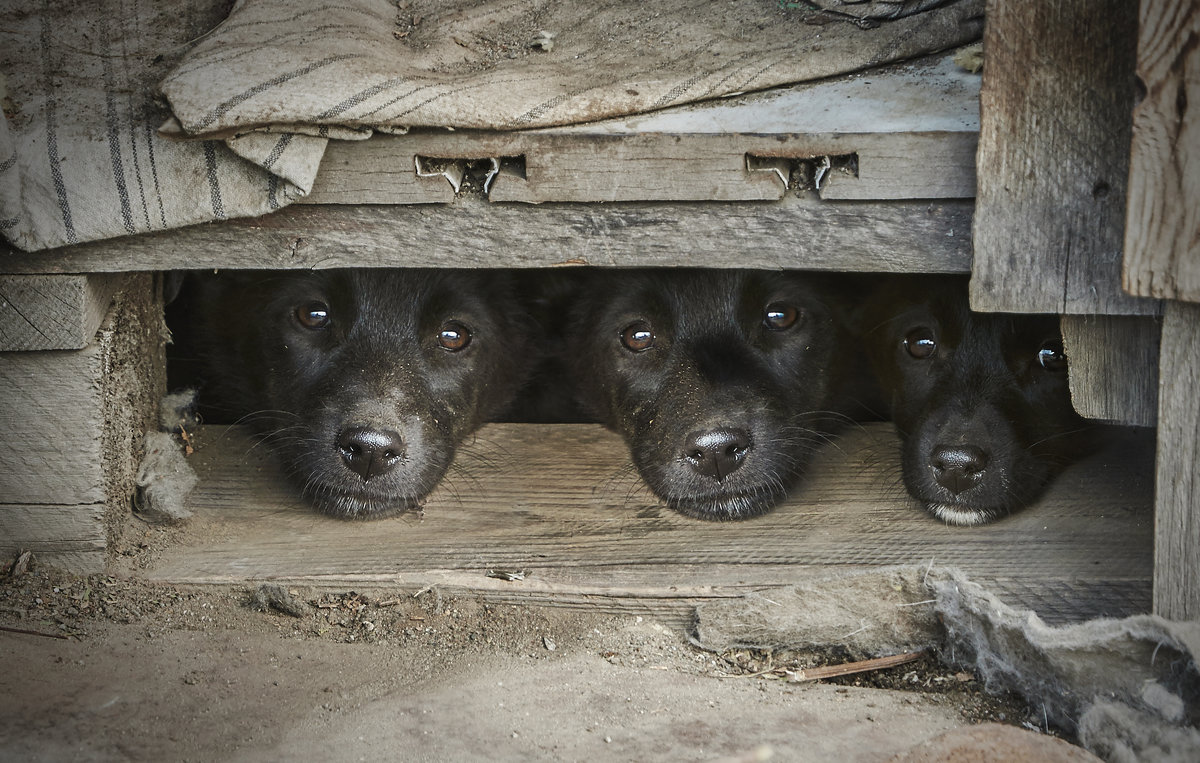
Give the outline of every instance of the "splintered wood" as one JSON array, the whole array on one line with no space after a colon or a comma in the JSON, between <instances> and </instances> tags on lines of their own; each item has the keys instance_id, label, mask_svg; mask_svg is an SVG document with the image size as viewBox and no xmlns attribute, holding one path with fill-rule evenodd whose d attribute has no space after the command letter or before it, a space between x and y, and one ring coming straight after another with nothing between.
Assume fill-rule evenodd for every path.
<instances>
[{"instance_id":1,"label":"splintered wood","mask_svg":"<svg viewBox=\"0 0 1200 763\"><path fill-rule=\"evenodd\" d=\"M220 583L273 580L290 584L376 586L468 592L493 601L553 604L599 611L653 614L667 620L687 621L697 603L787 585L808 574L902 564L956 565L1014 604L1029 606L1053 621L1107 614L1120 615L1149 610L1153 526L1151 449L1148 442L1124 443L1066 471L1038 504L989 526L956 529L933 520L907 496L899 480L898 445L889 424L875 424L844 434L818 454L809 474L786 502L757 520L723 523L692 520L667 509L641 485L621 439L597 425L488 425L463 449L447 477L420 514L369 522L347 522L321 516L302 501L268 452L238 428L200 427L192 464L202 478L189 506L195 513L187 541L162 553L147 573L151 579L181 583Z\"/></svg>"}]
</instances>

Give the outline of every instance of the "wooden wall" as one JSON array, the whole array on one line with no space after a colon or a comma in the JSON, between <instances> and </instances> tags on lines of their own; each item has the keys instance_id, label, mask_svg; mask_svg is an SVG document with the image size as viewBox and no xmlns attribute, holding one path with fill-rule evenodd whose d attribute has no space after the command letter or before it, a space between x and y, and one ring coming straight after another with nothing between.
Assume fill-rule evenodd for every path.
<instances>
[{"instance_id":1,"label":"wooden wall","mask_svg":"<svg viewBox=\"0 0 1200 763\"><path fill-rule=\"evenodd\" d=\"M79 350L41 349L0 353L0 498L0 558L30 549L41 560L79 573L103 572L111 543L127 517L145 430L152 423L165 387L161 306L153 273L119 277L116 289L78 283L93 276L38 276L37 292L45 294L115 294L115 299L105 299L102 312L107 316ZM76 301L70 310L60 301L45 315L28 309L33 300L23 302L26 321L29 326L80 325L97 305L90 300ZM60 344L62 336L47 330L41 346Z\"/></svg>"}]
</instances>

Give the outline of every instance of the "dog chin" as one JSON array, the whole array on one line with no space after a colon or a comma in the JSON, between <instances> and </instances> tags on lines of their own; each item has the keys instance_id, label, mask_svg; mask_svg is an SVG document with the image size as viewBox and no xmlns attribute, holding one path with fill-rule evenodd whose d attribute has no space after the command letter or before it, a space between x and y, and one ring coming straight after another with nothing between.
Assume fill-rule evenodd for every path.
<instances>
[{"instance_id":1,"label":"dog chin","mask_svg":"<svg viewBox=\"0 0 1200 763\"><path fill-rule=\"evenodd\" d=\"M943 503L931 502L925 504L925 508L931 515L949 525L962 526L974 526L986 524L996 520L1006 513L1002 509L990 508L981 508Z\"/></svg>"},{"instance_id":2,"label":"dog chin","mask_svg":"<svg viewBox=\"0 0 1200 763\"><path fill-rule=\"evenodd\" d=\"M782 496L782 494L766 493L724 495L699 498L672 496L663 496L669 508L688 517L711 521L728 521L741 520L759 516L769 511Z\"/></svg>"},{"instance_id":3,"label":"dog chin","mask_svg":"<svg viewBox=\"0 0 1200 763\"><path fill-rule=\"evenodd\" d=\"M336 518L370 520L392 517L422 508L426 496L399 496L373 493L368 491L346 492L328 485L315 484L308 487L304 492L314 507L322 513Z\"/></svg>"}]
</instances>

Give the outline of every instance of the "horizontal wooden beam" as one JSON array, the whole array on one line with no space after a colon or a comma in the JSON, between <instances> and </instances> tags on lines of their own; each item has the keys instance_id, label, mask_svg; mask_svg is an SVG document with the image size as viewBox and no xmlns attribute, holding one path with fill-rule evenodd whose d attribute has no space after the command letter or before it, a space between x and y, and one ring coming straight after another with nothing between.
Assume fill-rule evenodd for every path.
<instances>
[{"instance_id":1,"label":"horizontal wooden beam","mask_svg":"<svg viewBox=\"0 0 1200 763\"><path fill-rule=\"evenodd\" d=\"M857 174L831 173L819 190L822 199L865 200L972 198L975 192L976 132L938 132L887 134L729 134L491 133L468 131L451 133L423 132L400 136L379 135L363 142L334 141L328 146L311 193L300 202L307 204L403 204L446 203L454 200L463 166L442 171L453 160L486 162L499 159L519 163L519 172L501 172L486 180L487 189L475 188L493 202L763 201L781 199L789 187L788 174L754 169L754 157L808 160L854 155Z\"/></svg>"},{"instance_id":2,"label":"horizontal wooden beam","mask_svg":"<svg viewBox=\"0 0 1200 763\"><path fill-rule=\"evenodd\" d=\"M560 265L786 268L879 272L969 272L972 204L967 201L830 202L789 195L777 202L570 204L500 204L467 197L452 204L387 206L296 205L260 218L234 220L35 253L0 253L0 271L41 273L227 268L434 267L544 267Z\"/></svg>"},{"instance_id":3,"label":"horizontal wooden beam","mask_svg":"<svg viewBox=\"0 0 1200 763\"><path fill-rule=\"evenodd\" d=\"M80 575L104 572L106 559L105 503L79 505L20 505L0 504L0 559L17 551L32 551L39 563L70 570Z\"/></svg>"},{"instance_id":4,"label":"horizontal wooden beam","mask_svg":"<svg viewBox=\"0 0 1200 763\"><path fill-rule=\"evenodd\" d=\"M48 504L79 505L103 503L105 499L102 451L104 348L98 343L79 350L0 354L0 429L5 435L0 441L0 504Z\"/></svg>"},{"instance_id":5,"label":"horizontal wooden beam","mask_svg":"<svg viewBox=\"0 0 1200 763\"><path fill-rule=\"evenodd\" d=\"M113 296L123 279L119 274L73 275L0 275L0 352L19 351L81 349L91 342L106 313Z\"/></svg>"}]
</instances>

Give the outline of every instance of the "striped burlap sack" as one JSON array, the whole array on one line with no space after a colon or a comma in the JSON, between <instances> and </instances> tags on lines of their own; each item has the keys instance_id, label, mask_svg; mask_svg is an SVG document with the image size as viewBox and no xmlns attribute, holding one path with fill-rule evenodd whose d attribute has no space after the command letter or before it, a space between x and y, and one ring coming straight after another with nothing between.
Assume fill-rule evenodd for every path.
<instances>
[{"instance_id":1,"label":"striped burlap sack","mask_svg":"<svg viewBox=\"0 0 1200 763\"><path fill-rule=\"evenodd\" d=\"M0 131L0 232L26 250L269 211L308 193L327 138L364 138L376 131L400 132L412 127L520 129L593 121L840 74L963 44L980 36L984 0L820 0L798 3L775 0L598 0L584 4L535 0L239 0L218 28L211 1L168 3L140 0L77 4L61 0L22 0L24 11L2 11L0 67L8 76L14 111ZM160 87L171 113L152 97L153 82L166 73Z\"/></svg>"},{"instance_id":2,"label":"striped burlap sack","mask_svg":"<svg viewBox=\"0 0 1200 763\"><path fill-rule=\"evenodd\" d=\"M158 129L170 115L156 88L161 79L198 38L218 25L229 10L228 0L194 0L172 3L159 0L112 0L82 4L71 0L18 0L0 4L0 92L5 117L0 123L0 234L19 249L32 250L170 228L229 217L265 214L307 193L326 143L322 138L255 136L246 139L237 154L222 140L179 140L162 137Z\"/></svg>"}]
</instances>

